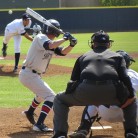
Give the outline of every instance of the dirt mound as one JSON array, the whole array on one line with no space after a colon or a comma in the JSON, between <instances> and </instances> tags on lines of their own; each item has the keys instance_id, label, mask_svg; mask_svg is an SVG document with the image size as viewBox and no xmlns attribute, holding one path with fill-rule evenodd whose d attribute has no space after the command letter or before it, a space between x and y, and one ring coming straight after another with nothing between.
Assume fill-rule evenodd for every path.
<instances>
[{"instance_id":1,"label":"dirt mound","mask_svg":"<svg viewBox=\"0 0 138 138\"><path fill-rule=\"evenodd\" d=\"M67 67L51 64L50 64L48 68L48 69L44 75L43 73L43 76L47 76L58 75L67 74L71 74L72 68L71 67ZM0 76L9 76L13 77L18 75L20 70L21 70L21 66L19 66L18 72L14 73L13 72L13 68L15 67L11 66L7 66L1 65L0 68Z\"/></svg>"}]
</instances>

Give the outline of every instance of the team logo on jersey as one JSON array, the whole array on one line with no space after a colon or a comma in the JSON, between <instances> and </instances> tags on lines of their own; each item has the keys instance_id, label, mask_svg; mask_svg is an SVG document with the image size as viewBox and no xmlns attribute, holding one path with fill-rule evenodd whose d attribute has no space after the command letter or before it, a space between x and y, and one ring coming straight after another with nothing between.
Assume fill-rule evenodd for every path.
<instances>
[{"instance_id":1,"label":"team logo on jersey","mask_svg":"<svg viewBox=\"0 0 138 138\"><path fill-rule=\"evenodd\" d=\"M52 57L52 53L45 53L43 59L50 59Z\"/></svg>"}]
</instances>

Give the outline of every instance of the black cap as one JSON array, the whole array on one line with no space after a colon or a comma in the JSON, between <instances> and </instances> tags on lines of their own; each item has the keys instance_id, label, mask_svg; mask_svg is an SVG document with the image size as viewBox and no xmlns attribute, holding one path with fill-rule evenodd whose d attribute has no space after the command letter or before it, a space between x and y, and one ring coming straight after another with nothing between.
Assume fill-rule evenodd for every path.
<instances>
[{"instance_id":1,"label":"black cap","mask_svg":"<svg viewBox=\"0 0 138 138\"><path fill-rule=\"evenodd\" d=\"M29 15L26 13L25 12L22 16L23 21L25 19L31 19Z\"/></svg>"},{"instance_id":2,"label":"black cap","mask_svg":"<svg viewBox=\"0 0 138 138\"><path fill-rule=\"evenodd\" d=\"M99 31L93 34L91 38L93 42L103 43L107 43L112 42L114 41L109 39L109 35L102 30Z\"/></svg>"}]
</instances>

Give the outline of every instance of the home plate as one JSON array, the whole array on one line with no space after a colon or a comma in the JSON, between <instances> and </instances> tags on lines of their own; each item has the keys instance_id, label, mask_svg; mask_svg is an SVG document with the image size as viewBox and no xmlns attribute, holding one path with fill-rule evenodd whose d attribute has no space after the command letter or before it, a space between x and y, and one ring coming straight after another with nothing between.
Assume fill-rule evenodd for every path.
<instances>
[{"instance_id":1,"label":"home plate","mask_svg":"<svg viewBox=\"0 0 138 138\"><path fill-rule=\"evenodd\" d=\"M2 57L0 57L0 60L5 59Z\"/></svg>"},{"instance_id":2,"label":"home plate","mask_svg":"<svg viewBox=\"0 0 138 138\"><path fill-rule=\"evenodd\" d=\"M109 126L102 126L104 127L100 126L94 126L90 128L93 129L111 129L113 127Z\"/></svg>"}]
</instances>

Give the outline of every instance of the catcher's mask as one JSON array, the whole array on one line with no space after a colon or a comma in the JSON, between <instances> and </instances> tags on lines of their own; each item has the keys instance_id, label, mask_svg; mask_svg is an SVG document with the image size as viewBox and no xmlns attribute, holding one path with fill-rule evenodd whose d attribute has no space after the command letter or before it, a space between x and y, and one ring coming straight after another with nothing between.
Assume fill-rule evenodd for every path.
<instances>
[{"instance_id":1,"label":"catcher's mask","mask_svg":"<svg viewBox=\"0 0 138 138\"><path fill-rule=\"evenodd\" d=\"M111 46L112 42L115 42L112 40L110 40L109 35L102 30L101 30L99 31L98 31L91 36L91 41L89 41L89 45L93 50L93 46L95 42L97 45L98 46L106 46L106 47L110 44Z\"/></svg>"},{"instance_id":2,"label":"catcher's mask","mask_svg":"<svg viewBox=\"0 0 138 138\"><path fill-rule=\"evenodd\" d=\"M118 53L124 57L122 58L124 58L126 63L126 67L129 68L129 66L133 63L131 62L135 62L135 60L126 52L122 50L119 50L115 52Z\"/></svg>"},{"instance_id":3,"label":"catcher's mask","mask_svg":"<svg viewBox=\"0 0 138 138\"><path fill-rule=\"evenodd\" d=\"M46 34L50 34L56 36L54 37L58 37L60 35L60 31L57 30L52 27L44 25L43 26L43 33ZM60 24L57 20L53 19L49 19L48 21L54 26L59 29L60 29Z\"/></svg>"}]
</instances>

